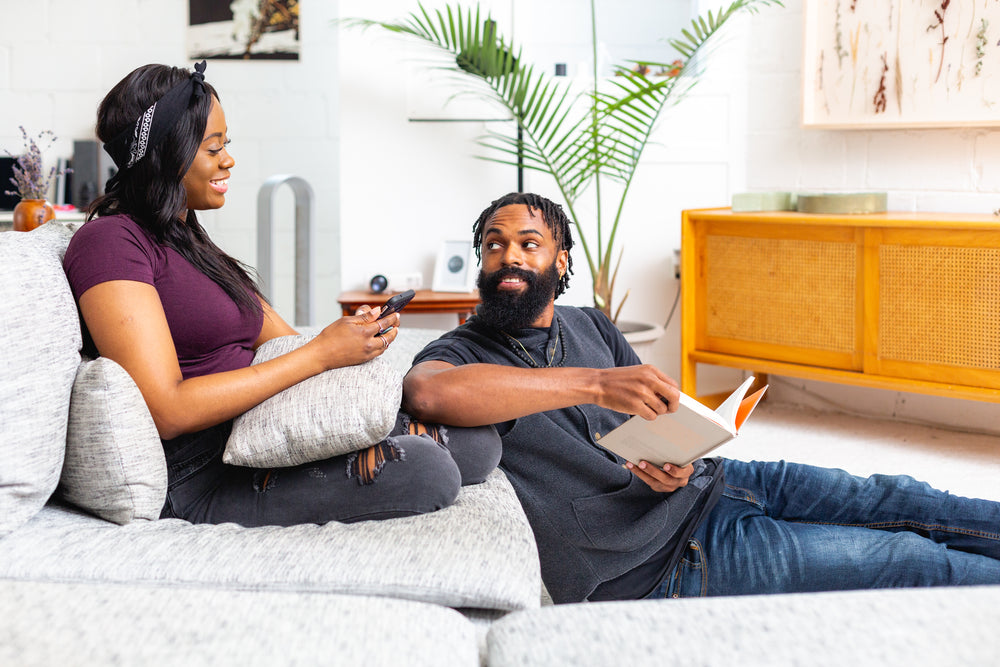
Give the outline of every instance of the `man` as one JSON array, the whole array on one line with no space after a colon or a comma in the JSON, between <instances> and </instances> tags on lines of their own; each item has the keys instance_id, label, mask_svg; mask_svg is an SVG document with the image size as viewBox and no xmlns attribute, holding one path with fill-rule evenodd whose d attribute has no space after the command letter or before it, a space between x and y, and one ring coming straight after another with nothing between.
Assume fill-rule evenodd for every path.
<instances>
[{"instance_id":1,"label":"man","mask_svg":"<svg viewBox=\"0 0 1000 667\"><path fill-rule=\"evenodd\" d=\"M524 508L538 543L543 578L554 602L808 591L896 586L1000 583L1000 503L954 497L905 476L858 478L841 471L784 463L753 463L707 458L686 467L631 465L595 442L634 413L649 419L677 410L677 384L653 367L643 365L611 322L596 309L554 306L569 281L572 241L569 221L559 206L535 194L511 193L488 206L474 226L474 242L482 264L478 282L483 301L476 315L420 352L404 381L404 406L418 419L464 426L496 424L504 442L501 464Z\"/></svg>"}]
</instances>

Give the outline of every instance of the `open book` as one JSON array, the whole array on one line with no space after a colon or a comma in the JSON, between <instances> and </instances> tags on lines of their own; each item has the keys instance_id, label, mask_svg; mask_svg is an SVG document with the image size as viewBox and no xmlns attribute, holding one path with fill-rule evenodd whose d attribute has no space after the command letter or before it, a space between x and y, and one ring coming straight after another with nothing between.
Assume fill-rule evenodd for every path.
<instances>
[{"instance_id":1,"label":"open book","mask_svg":"<svg viewBox=\"0 0 1000 667\"><path fill-rule=\"evenodd\" d=\"M616 453L635 464L643 460L660 467L667 463L683 467L736 437L739 429L765 393L767 386L744 398L755 379L751 376L714 411L682 392L677 412L660 415L652 422L636 415L597 441L603 447Z\"/></svg>"}]
</instances>

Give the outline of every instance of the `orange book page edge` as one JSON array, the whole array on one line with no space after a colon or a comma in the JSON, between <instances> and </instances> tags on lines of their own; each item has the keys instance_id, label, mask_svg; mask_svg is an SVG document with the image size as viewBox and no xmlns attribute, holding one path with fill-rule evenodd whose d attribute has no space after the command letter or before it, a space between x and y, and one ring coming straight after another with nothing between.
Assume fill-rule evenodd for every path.
<instances>
[{"instance_id":1,"label":"orange book page edge","mask_svg":"<svg viewBox=\"0 0 1000 667\"><path fill-rule=\"evenodd\" d=\"M768 387L764 386L753 394L743 399L737 412L735 423L737 432L752 412L766 391Z\"/></svg>"}]
</instances>

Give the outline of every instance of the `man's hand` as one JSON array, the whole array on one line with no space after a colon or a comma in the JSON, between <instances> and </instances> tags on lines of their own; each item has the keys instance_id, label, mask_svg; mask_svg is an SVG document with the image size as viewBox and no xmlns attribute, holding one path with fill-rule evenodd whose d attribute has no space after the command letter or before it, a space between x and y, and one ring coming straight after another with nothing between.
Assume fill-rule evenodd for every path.
<instances>
[{"instance_id":1,"label":"man's hand","mask_svg":"<svg viewBox=\"0 0 1000 667\"><path fill-rule=\"evenodd\" d=\"M677 411L680 394L676 381L652 365L640 365L599 370L599 384L597 404L603 407L652 420L660 415Z\"/></svg>"},{"instance_id":2,"label":"man's hand","mask_svg":"<svg viewBox=\"0 0 1000 667\"><path fill-rule=\"evenodd\" d=\"M641 461L637 466L630 462L625 463L625 467L631 471L655 491L666 493L672 492L681 487L686 486L693 471L693 465L690 464L684 467L679 467L667 464L661 469L645 461Z\"/></svg>"}]
</instances>

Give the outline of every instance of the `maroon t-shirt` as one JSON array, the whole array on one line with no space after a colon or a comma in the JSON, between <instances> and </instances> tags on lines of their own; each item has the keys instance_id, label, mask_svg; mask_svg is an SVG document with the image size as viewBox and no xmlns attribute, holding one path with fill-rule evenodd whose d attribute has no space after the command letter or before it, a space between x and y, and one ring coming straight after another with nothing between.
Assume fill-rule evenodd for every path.
<instances>
[{"instance_id":1,"label":"maroon t-shirt","mask_svg":"<svg viewBox=\"0 0 1000 667\"><path fill-rule=\"evenodd\" d=\"M94 219L85 224L73 235L64 259L64 267L76 300L93 285L114 280L130 280L153 285L159 294L185 379L249 366L254 356L253 346L260 334L263 322L263 313L248 314L241 312L234 301L215 283L174 250L160 245L127 215L116 215Z\"/></svg>"}]
</instances>

